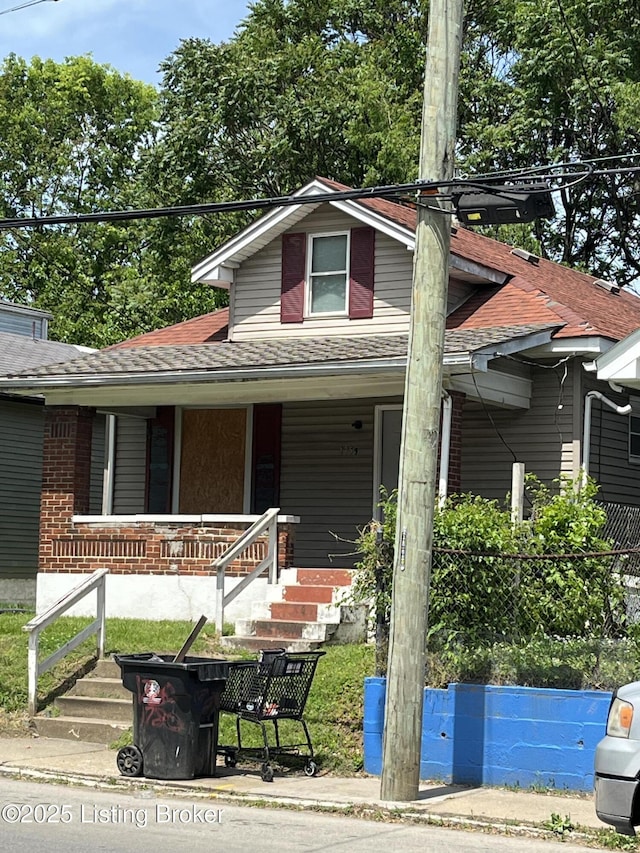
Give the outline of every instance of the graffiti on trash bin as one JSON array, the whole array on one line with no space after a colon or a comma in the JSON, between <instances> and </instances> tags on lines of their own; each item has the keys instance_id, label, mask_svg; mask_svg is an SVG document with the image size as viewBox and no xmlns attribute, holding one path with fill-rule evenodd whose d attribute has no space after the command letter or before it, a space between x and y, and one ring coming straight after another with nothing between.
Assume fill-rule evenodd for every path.
<instances>
[{"instance_id":1,"label":"graffiti on trash bin","mask_svg":"<svg viewBox=\"0 0 640 853\"><path fill-rule=\"evenodd\" d=\"M137 693L138 705L141 711L141 721L143 725L151 727L161 727L167 730L179 733L184 730L184 723L176 712L175 689L169 680L162 688L156 680L137 676Z\"/></svg>"}]
</instances>

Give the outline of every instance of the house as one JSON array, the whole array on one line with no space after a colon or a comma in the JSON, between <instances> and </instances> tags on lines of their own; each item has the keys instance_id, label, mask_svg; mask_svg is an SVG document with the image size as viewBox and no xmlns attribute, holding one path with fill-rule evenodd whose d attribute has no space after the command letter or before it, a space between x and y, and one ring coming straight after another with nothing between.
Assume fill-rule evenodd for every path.
<instances>
[{"instance_id":1,"label":"house","mask_svg":"<svg viewBox=\"0 0 640 853\"><path fill-rule=\"evenodd\" d=\"M2 450L0 454L0 604L34 605L36 598L36 579L38 563L38 540L44 428L44 398L37 396L18 396L0 393L0 432ZM51 315L36 309L0 300L0 373L27 370L77 357L83 348L48 340L48 325ZM102 465L99 420L95 423L94 464ZM93 492L91 505L99 508L102 496Z\"/></svg>"},{"instance_id":2,"label":"house","mask_svg":"<svg viewBox=\"0 0 640 853\"><path fill-rule=\"evenodd\" d=\"M190 618L213 611L217 588L211 565L266 508L278 508L278 563L337 583L353 565L356 532L376 514L381 485L396 486L410 310L415 214L412 206L377 198L343 200L337 183L318 178L298 191L299 203L270 210L194 267L193 280L229 290L229 307L56 366L31 369L0 379L0 389L15 395L44 395L47 409L38 606L53 602L79 575L108 565L111 608L123 615ZM440 463L440 492L470 491L500 499L511 487L512 462L520 461L547 483L562 474L577 476L583 458L585 398L591 390L588 436L590 469L605 499L640 505L636 474L640 453L635 421L610 407L626 405L629 394L584 368L640 327L640 298L613 285L454 225L451 242ZM265 543L254 542L227 570L226 591L264 559ZM106 418L104 477L89 465L97 415ZM228 618L241 618L252 600L265 597L266 581L259 579L236 597ZM92 510L91 491L104 494L101 512ZM322 192L326 201L304 202Z\"/></svg>"}]
</instances>

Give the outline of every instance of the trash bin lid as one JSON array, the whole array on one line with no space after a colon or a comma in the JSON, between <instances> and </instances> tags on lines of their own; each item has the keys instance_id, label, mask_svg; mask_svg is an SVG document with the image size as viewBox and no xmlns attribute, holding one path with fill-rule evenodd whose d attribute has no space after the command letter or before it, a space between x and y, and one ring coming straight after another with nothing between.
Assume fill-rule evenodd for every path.
<instances>
[{"instance_id":1,"label":"trash bin lid","mask_svg":"<svg viewBox=\"0 0 640 853\"><path fill-rule=\"evenodd\" d=\"M153 652L147 652L125 655L113 655L114 660L120 667L122 673L129 672L135 672L143 669L148 672L159 671L168 676L171 672L182 673L189 673L199 681L206 681L227 680L229 670L229 661L223 659L188 656L180 663L175 663L173 659L176 655L170 654L159 655Z\"/></svg>"}]
</instances>

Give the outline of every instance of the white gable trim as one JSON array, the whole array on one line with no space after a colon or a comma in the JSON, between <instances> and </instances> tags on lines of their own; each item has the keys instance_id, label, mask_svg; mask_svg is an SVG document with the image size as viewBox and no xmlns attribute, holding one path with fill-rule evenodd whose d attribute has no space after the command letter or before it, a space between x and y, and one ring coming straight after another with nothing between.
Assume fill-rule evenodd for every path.
<instances>
[{"instance_id":1,"label":"white gable trim","mask_svg":"<svg viewBox=\"0 0 640 853\"><path fill-rule=\"evenodd\" d=\"M258 219L192 268L191 282L212 284L218 287L228 288L234 281L234 273L240 264L281 234L290 229L320 206L320 202L307 204L277 207ZM341 212L403 244L412 253L415 248L415 231L399 224L354 200L344 199L332 200L331 195L340 192L325 185L322 181L314 180L292 195L296 197L326 195L326 202ZM452 253L450 255L450 264L452 268L491 282L502 284L508 278L506 274Z\"/></svg>"},{"instance_id":2,"label":"white gable trim","mask_svg":"<svg viewBox=\"0 0 640 853\"><path fill-rule=\"evenodd\" d=\"M228 241L218 250L204 259L192 268L192 282L212 283L223 288L233 282L232 270L238 267L240 263L253 255L271 241L289 229L319 206L320 202L307 204L278 207L261 217ZM327 196L327 202L342 212L404 244L408 250L413 250L415 245L415 235L413 231L397 224L353 201L346 200L332 201L330 195L338 193L320 181L314 180L293 194L297 197L322 194Z\"/></svg>"}]
</instances>

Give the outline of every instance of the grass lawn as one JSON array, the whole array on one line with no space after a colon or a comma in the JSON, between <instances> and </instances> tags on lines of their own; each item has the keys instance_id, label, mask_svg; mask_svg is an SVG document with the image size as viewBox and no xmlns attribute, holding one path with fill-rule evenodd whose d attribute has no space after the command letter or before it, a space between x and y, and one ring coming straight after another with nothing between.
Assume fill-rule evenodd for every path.
<instances>
[{"instance_id":1,"label":"grass lawn","mask_svg":"<svg viewBox=\"0 0 640 853\"><path fill-rule=\"evenodd\" d=\"M318 762L322 769L345 774L357 772L362 769L363 680L374 671L374 648L365 645L327 646L326 653L319 661L304 715L308 725ZM23 734L27 729L27 657L28 635L21 628L33 617L31 613L0 613L0 734ZM106 631L106 653L173 652L179 649L193 627L192 623L184 622L108 619ZM96 649L93 637L39 679L38 699L41 708L50 703L63 684L70 685L89 663ZM62 617L41 634L40 659L45 658L92 620L82 618ZM229 651L222 652L213 625L206 624L189 653L210 656L230 656ZM220 739L225 743L234 743L235 717L222 715ZM298 725L283 720L283 743L299 738L297 732L289 737L286 725ZM247 733L247 743L252 744L260 727L253 725Z\"/></svg>"}]
</instances>

